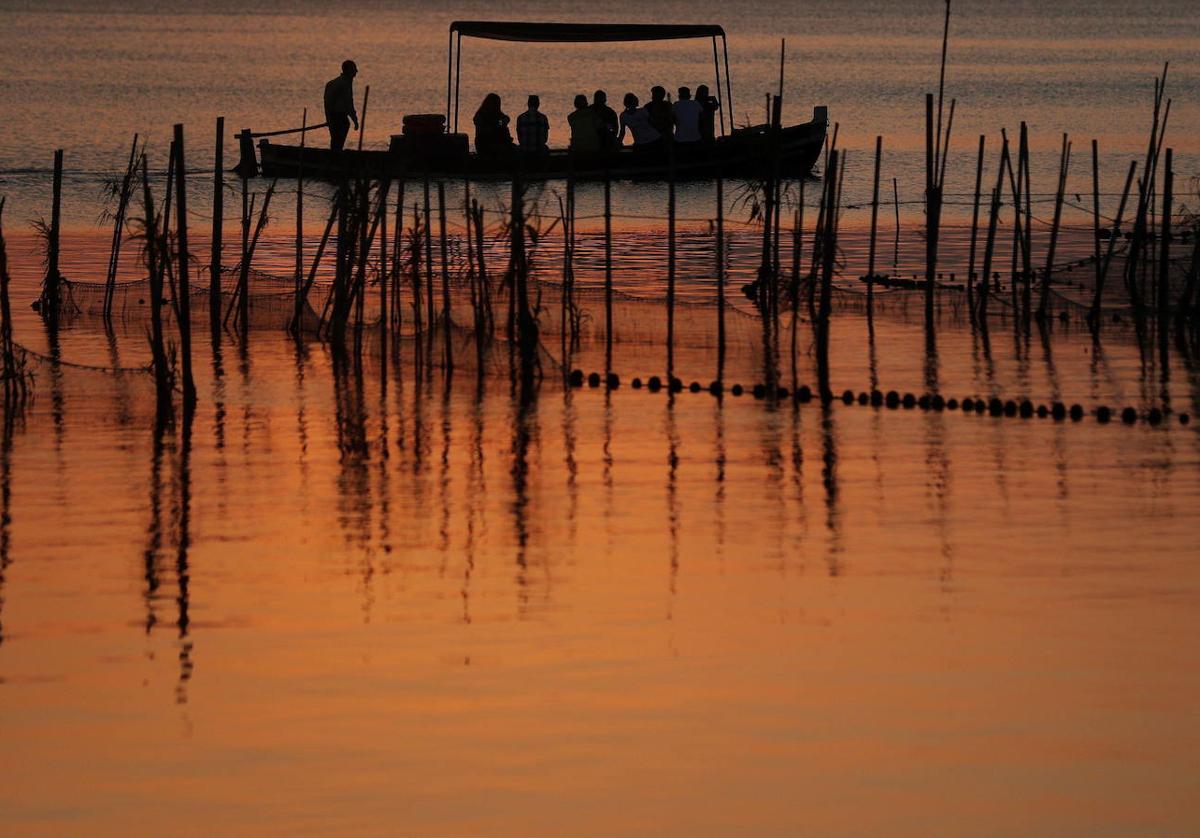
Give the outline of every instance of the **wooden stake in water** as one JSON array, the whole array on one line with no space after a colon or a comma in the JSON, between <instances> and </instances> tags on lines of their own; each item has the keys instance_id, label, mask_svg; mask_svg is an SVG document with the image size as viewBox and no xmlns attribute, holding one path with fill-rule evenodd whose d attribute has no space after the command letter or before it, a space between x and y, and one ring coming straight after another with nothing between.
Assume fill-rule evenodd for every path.
<instances>
[{"instance_id":1,"label":"wooden stake in water","mask_svg":"<svg viewBox=\"0 0 1200 838\"><path fill-rule=\"evenodd\" d=\"M1063 133L1059 173L1056 189L1055 206L1050 237L1047 250L1047 259L1042 282L1036 318L1042 322L1048 314L1049 294L1057 242L1061 220L1067 176L1069 170L1071 147L1067 134Z\"/></svg>"},{"instance_id":2,"label":"wooden stake in water","mask_svg":"<svg viewBox=\"0 0 1200 838\"><path fill-rule=\"evenodd\" d=\"M1137 161L1130 161L1130 164L1109 242L1097 276L1096 287L1091 308L1088 315L1088 322L1093 331L1098 330L1100 323L1100 314L1102 306L1102 297L1111 260L1120 233L1120 229L1124 216L1124 212L1132 186L1137 166Z\"/></svg>"},{"instance_id":3,"label":"wooden stake in water","mask_svg":"<svg viewBox=\"0 0 1200 838\"><path fill-rule=\"evenodd\" d=\"M435 324L435 313L433 275L432 234L432 216L429 177L426 173L423 190L424 204L423 208L424 226L426 297L426 322L431 334Z\"/></svg>"},{"instance_id":4,"label":"wooden stake in water","mask_svg":"<svg viewBox=\"0 0 1200 838\"><path fill-rule=\"evenodd\" d=\"M211 249L209 269L209 289L210 323L215 331L221 318L221 288L223 229L223 200L224 176L223 158L224 116L216 118L214 162Z\"/></svg>"},{"instance_id":5,"label":"wooden stake in water","mask_svg":"<svg viewBox=\"0 0 1200 838\"><path fill-rule=\"evenodd\" d=\"M1163 175L1163 189L1161 222L1159 234L1160 242L1160 250L1158 290L1156 305L1160 327L1160 335L1165 338L1170 304L1169 284L1170 276L1171 217L1173 210L1173 149L1167 147Z\"/></svg>"},{"instance_id":6,"label":"wooden stake in water","mask_svg":"<svg viewBox=\"0 0 1200 838\"><path fill-rule=\"evenodd\" d=\"M982 329L987 330L988 303L992 281L991 272L1005 171L1009 164L1009 145L1007 135L1002 133L1002 145L996 185L992 192L989 216L989 223L985 246L981 282L979 288L979 324Z\"/></svg>"},{"instance_id":7,"label":"wooden stake in water","mask_svg":"<svg viewBox=\"0 0 1200 838\"><path fill-rule=\"evenodd\" d=\"M57 322L61 301L59 261L60 255L62 178L63 170L63 150L59 149L54 152L54 161L52 191L52 207L51 220L46 248L47 258L47 270L44 281L41 304L41 315L53 323Z\"/></svg>"},{"instance_id":8,"label":"wooden stake in water","mask_svg":"<svg viewBox=\"0 0 1200 838\"><path fill-rule=\"evenodd\" d=\"M438 181L439 236L441 263L442 305L442 326L444 337L444 361L447 374L453 369L452 350L452 343L450 329L452 324L451 311L448 246L446 227L447 223L445 205L445 185L443 181Z\"/></svg>"},{"instance_id":9,"label":"wooden stake in water","mask_svg":"<svg viewBox=\"0 0 1200 838\"><path fill-rule=\"evenodd\" d=\"M673 144L668 144L668 238L667 291L667 355L666 372L668 385L673 377L674 363L674 325L676 281L676 189Z\"/></svg>"},{"instance_id":10,"label":"wooden stake in water","mask_svg":"<svg viewBox=\"0 0 1200 838\"><path fill-rule=\"evenodd\" d=\"M114 297L116 280L119 264L119 257L124 234L124 227L133 185L133 180L136 174L136 159L139 136L135 134L118 196L118 205L114 219L114 225L103 307L103 318L107 326L111 324L111 314Z\"/></svg>"},{"instance_id":11,"label":"wooden stake in water","mask_svg":"<svg viewBox=\"0 0 1200 838\"><path fill-rule=\"evenodd\" d=\"M178 271L177 286L174 296L180 336L180 343L184 408L189 411L195 403L197 396L192 366L190 303L191 292L189 270L190 253L188 243L188 232L184 128L183 124L175 124L173 129L176 158L175 174L176 236L178 255Z\"/></svg>"},{"instance_id":12,"label":"wooden stake in water","mask_svg":"<svg viewBox=\"0 0 1200 838\"><path fill-rule=\"evenodd\" d=\"M982 179L986 137L981 134L979 138L976 175L974 192L971 233L966 288L967 302L971 320L974 324L976 314L974 306L974 289L976 280L975 267L977 248L977 238Z\"/></svg>"},{"instance_id":13,"label":"wooden stake in water","mask_svg":"<svg viewBox=\"0 0 1200 838\"><path fill-rule=\"evenodd\" d=\"M605 272L604 288L605 302L605 368L606 376L612 372L613 340L613 310L612 257L612 223L611 200L611 179L606 169L604 180L604 212Z\"/></svg>"},{"instance_id":14,"label":"wooden stake in water","mask_svg":"<svg viewBox=\"0 0 1200 838\"><path fill-rule=\"evenodd\" d=\"M302 125L300 140L300 147L297 165L296 192L294 293L294 300L293 325L300 322L303 303L302 295L304 275L303 240L303 218L304 174L303 167L307 130L307 108L303 108Z\"/></svg>"},{"instance_id":15,"label":"wooden stake in water","mask_svg":"<svg viewBox=\"0 0 1200 838\"><path fill-rule=\"evenodd\" d=\"M160 421L171 411L171 392L170 375L164 341L161 314L163 299L163 284L164 270L162 262L166 255L160 252L161 240L157 217L155 213L148 175L145 155L141 159L145 228L147 236L147 263L150 289L151 345L156 388L157 415Z\"/></svg>"},{"instance_id":16,"label":"wooden stake in water","mask_svg":"<svg viewBox=\"0 0 1200 838\"><path fill-rule=\"evenodd\" d=\"M724 191L724 184L722 176L718 174L716 181L717 218L716 223L716 251L718 352L716 378L717 382L723 382L726 350L725 271Z\"/></svg>"},{"instance_id":17,"label":"wooden stake in water","mask_svg":"<svg viewBox=\"0 0 1200 838\"><path fill-rule=\"evenodd\" d=\"M873 304L873 290L875 271L876 243L879 200L879 186L881 162L882 136L877 134L875 148L871 217L867 278L867 290L868 308Z\"/></svg>"}]
</instances>

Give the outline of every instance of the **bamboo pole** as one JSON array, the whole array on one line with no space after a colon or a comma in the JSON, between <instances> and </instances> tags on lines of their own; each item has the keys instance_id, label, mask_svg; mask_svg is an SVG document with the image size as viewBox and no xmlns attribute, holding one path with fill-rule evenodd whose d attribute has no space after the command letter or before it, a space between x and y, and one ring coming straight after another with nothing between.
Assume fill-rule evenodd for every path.
<instances>
[{"instance_id":1,"label":"bamboo pole","mask_svg":"<svg viewBox=\"0 0 1200 838\"><path fill-rule=\"evenodd\" d=\"M974 306L974 287L976 279L975 266L977 251L977 239L983 168L986 140L986 136L981 134L979 138L973 205L971 235L969 249L968 269L966 286L967 302L971 320L974 324L976 314Z\"/></svg>"},{"instance_id":2,"label":"bamboo pole","mask_svg":"<svg viewBox=\"0 0 1200 838\"><path fill-rule=\"evenodd\" d=\"M300 147L297 165L296 196L295 226L294 309L292 323L297 325L300 321L303 301L304 262L303 245L303 218L304 178L303 163L306 146L307 124L307 108L303 108L302 117L302 128L300 136Z\"/></svg>"},{"instance_id":3,"label":"bamboo pole","mask_svg":"<svg viewBox=\"0 0 1200 838\"><path fill-rule=\"evenodd\" d=\"M163 301L163 260L166 254L159 254L161 243L158 219L155 214L145 155L141 159L145 226L147 237L147 256L150 290L151 322L151 345L156 388L156 403L159 422L171 412L171 389L168 362L165 350L161 312Z\"/></svg>"},{"instance_id":4,"label":"bamboo pole","mask_svg":"<svg viewBox=\"0 0 1200 838\"><path fill-rule=\"evenodd\" d=\"M47 270L44 281L41 305L41 315L53 323L57 323L61 302L59 261L60 257L62 180L63 168L63 150L59 149L54 152L51 223L48 233L47 250Z\"/></svg>"},{"instance_id":5,"label":"bamboo pole","mask_svg":"<svg viewBox=\"0 0 1200 838\"><path fill-rule=\"evenodd\" d=\"M1100 238L1101 221L1100 204L1100 185L1098 147L1098 141L1093 138L1091 142L1092 162L1093 210L1093 256L1095 272L1095 283L1098 288L1101 281L1102 267L1102 262Z\"/></svg>"},{"instance_id":6,"label":"bamboo pole","mask_svg":"<svg viewBox=\"0 0 1200 838\"><path fill-rule=\"evenodd\" d=\"M125 222L134 178L139 135L135 133L127 163L118 195L118 205L114 220L114 225L106 283L103 307L103 318L106 325L111 325L111 314L114 295Z\"/></svg>"},{"instance_id":7,"label":"bamboo pole","mask_svg":"<svg viewBox=\"0 0 1200 838\"><path fill-rule=\"evenodd\" d=\"M184 127L181 123L176 123L173 128L176 163L175 167L176 237L178 253L178 268L177 287L174 297L180 335L180 347L182 358L183 395L185 410L190 410L196 402L197 394L193 375L192 356L190 302L191 292L189 270L190 253L188 242L188 232Z\"/></svg>"},{"instance_id":8,"label":"bamboo pole","mask_svg":"<svg viewBox=\"0 0 1200 838\"><path fill-rule=\"evenodd\" d=\"M831 149L825 187L824 202L826 207L821 250L821 287L816 325L817 341L818 391L823 402L828 401L831 396L828 353L831 309L831 287L836 247L837 185L840 168L839 153L836 149Z\"/></svg>"},{"instance_id":9,"label":"bamboo pole","mask_svg":"<svg viewBox=\"0 0 1200 838\"><path fill-rule=\"evenodd\" d=\"M451 329L452 324L451 311L448 246L447 237L447 222L445 204L445 185L443 181L438 181L439 236L441 263L442 305L442 326L444 337L444 358L447 375L453 369Z\"/></svg>"},{"instance_id":10,"label":"bamboo pole","mask_svg":"<svg viewBox=\"0 0 1200 838\"><path fill-rule=\"evenodd\" d=\"M210 248L209 283L210 322L212 329L216 331L221 315L221 283L222 263L223 225L224 155L223 151L224 139L224 117L220 116L216 118L214 161L212 225Z\"/></svg>"},{"instance_id":11,"label":"bamboo pole","mask_svg":"<svg viewBox=\"0 0 1200 838\"><path fill-rule=\"evenodd\" d=\"M1170 260L1171 226L1173 207L1173 148L1167 148L1163 173L1163 189L1161 222L1159 231L1161 256L1159 262L1158 292L1156 304L1158 312L1161 334L1165 336L1170 304L1169 284L1170 274Z\"/></svg>"},{"instance_id":12,"label":"bamboo pole","mask_svg":"<svg viewBox=\"0 0 1200 838\"><path fill-rule=\"evenodd\" d=\"M876 139L874 160L870 234L869 245L869 254L867 274L867 292L868 308L873 305L877 228L879 200L879 184L881 163L882 141L882 135L877 135Z\"/></svg>"},{"instance_id":13,"label":"bamboo pole","mask_svg":"<svg viewBox=\"0 0 1200 838\"><path fill-rule=\"evenodd\" d=\"M3 364L3 376L5 400L4 409L6 418L11 416L11 412L25 392L25 380L16 360L14 343L12 335L12 316L10 304L10 277L8 269L7 249L3 231L3 213L6 201L6 197L0 197L0 354Z\"/></svg>"},{"instance_id":14,"label":"bamboo pole","mask_svg":"<svg viewBox=\"0 0 1200 838\"><path fill-rule=\"evenodd\" d=\"M1049 295L1057 241L1060 227L1066 182L1070 164L1071 144L1065 132L1062 138L1062 146L1058 179L1056 186L1055 206L1047 252L1047 257L1036 316L1039 321L1043 321L1048 314Z\"/></svg>"},{"instance_id":15,"label":"bamboo pole","mask_svg":"<svg viewBox=\"0 0 1200 838\"><path fill-rule=\"evenodd\" d=\"M1137 161L1131 161L1114 223L1113 233L1110 237L1102 265L1098 273L1095 292L1092 304L1088 317L1089 324L1094 331L1098 330L1100 323L1100 315L1102 303L1102 297L1108 271L1120 232L1120 228L1137 167Z\"/></svg>"},{"instance_id":16,"label":"bamboo pole","mask_svg":"<svg viewBox=\"0 0 1200 838\"><path fill-rule=\"evenodd\" d=\"M425 174L423 192L424 200L423 214L424 220L424 226L426 297L426 322L432 335L435 321L432 242L432 218L429 175Z\"/></svg>"},{"instance_id":17,"label":"bamboo pole","mask_svg":"<svg viewBox=\"0 0 1200 838\"><path fill-rule=\"evenodd\" d=\"M668 144L668 251L667 274L667 341L666 374L669 385L674 376L674 329L676 282L676 188L673 144Z\"/></svg>"},{"instance_id":18,"label":"bamboo pole","mask_svg":"<svg viewBox=\"0 0 1200 838\"><path fill-rule=\"evenodd\" d=\"M611 199L611 179L606 169L604 180L604 227L605 269L604 289L605 309L605 368L606 378L612 371L613 347L613 309L612 256L612 222Z\"/></svg>"},{"instance_id":19,"label":"bamboo pole","mask_svg":"<svg viewBox=\"0 0 1200 838\"><path fill-rule=\"evenodd\" d=\"M1009 163L1009 142L1006 134L1002 133L1002 145L996 185L992 192L989 216L989 223L985 246L979 297L979 321L981 328L987 330L988 302L991 290L991 271L1005 170Z\"/></svg>"},{"instance_id":20,"label":"bamboo pole","mask_svg":"<svg viewBox=\"0 0 1200 838\"><path fill-rule=\"evenodd\" d=\"M414 201L413 212L413 227L410 242L410 280L412 288L414 325L415 333L418 338L417 345L419 350L421 343L420 339L423 329L421 291L422 216L418 202Z\"/></svg>"}]
</instances>

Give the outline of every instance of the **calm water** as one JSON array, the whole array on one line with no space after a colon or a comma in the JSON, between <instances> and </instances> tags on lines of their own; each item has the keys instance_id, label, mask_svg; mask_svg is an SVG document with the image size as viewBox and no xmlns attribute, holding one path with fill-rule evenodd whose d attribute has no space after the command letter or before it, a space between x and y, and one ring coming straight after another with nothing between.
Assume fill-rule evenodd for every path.
<instances>
[{"instance_id":1,"label":"calm water","mask_svg":"<svg viewBox=\"0 0 1200 838\"><path fill-rule=\"evenodd\" d=\"M535 398L519 400L504 376L417 374L410 346L357 364L269 329L197 344L199 407L193 424L156 429L144 323L131 316L109 338L94 320L66 323L55 346L27 304L36 294L40 257L22 222L47 210L46 148L68 148L66 274L96 279L106 257L105 231L95 229L101 174L119 166L133 130L163 140L170 123L288 126L349 50L372 85L369 137L380 142L402 112L440 108L448 17L593 18L589 9L545 4L438 9L390 4L191 4L186 14L155 3L26 5L0 0L1 194L7 194L17 340L68 363L35 362L35 397L23 417L0 428L0 830L8 834L341 832L423 834L1195 833L1198 823L1200 569L1195 565L1200 474L1200 422L1200 361L1182 353L1140 352L1125 325L1108 324L1101 344L1071 322L1025 333L997 318L985 343L945 304L932 352L919 322L891 297L872 326L853 308L838 311L831 344L833 386L1168 410L1164 424L1006 418L856 406L768 405L748 397L564 389L551 366ZM1078 132L1080 189L1087 185L1084 136L1111 150L1106 177L1141 148L1151 76L1171 56L1180 183L1195 159L1197 18L1187 4L1009 4L1000 9L958 3L950 74L964 137L1029 118L1051 168L1059 130ZM921 95L935 80L940 4L823 4L802 7L687 5L605 9L605 19L724 21L730 32L736 96L749 110L772 84L780 34L792 45L788 108L799 119L811 102L829 102L863 168L875 132L894 140L893 174L917 189ZM537 80L549 100L595 84L596 67L544 50L477 46L469 101L500 78L513 99ZM707 73L706 56L671 46L598 48L610 91L676 72ZM627 292L661 298L661 220L624 218L619 283ZM685 299L711 300L710 233L692 220L680 268ZM663 372L662 346L621 343L615 362L624 379ZM286 195L259 264L286 273L290 263ZM737 320L729 381L753 382L753 326ZM676 359L686 380L712 378L713 352L698 339ZM661 213L661 189L617 189L627 215ZM633 334L659 334L661 309L627 307ZM797 380L814 381L809 324L800 323ZM711 217L711 191L684 190L684 215ZM195 176L196 225L206 227L205 175ZM692 310L681 322L690 341L712 313ZM1073 233L1062 258L1088 254L1090 246ZM585 346L581 366L597 368L598 346ZM580 275L596 277L594 240Z\"/></svg>"}]
</instances>

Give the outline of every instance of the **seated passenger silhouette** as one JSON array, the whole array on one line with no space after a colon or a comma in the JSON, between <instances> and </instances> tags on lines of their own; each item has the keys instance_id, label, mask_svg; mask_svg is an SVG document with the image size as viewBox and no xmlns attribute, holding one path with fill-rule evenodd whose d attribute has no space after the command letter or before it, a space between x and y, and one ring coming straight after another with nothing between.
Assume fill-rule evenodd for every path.
<instances>
[{"instance_id":1,"label":"seated passenger silhouette","mask_svg":"<svg viewBox=\"0 0 1200 838\"><path fill-rule=\"evenodd\" d=\"M578 94L574 100L575 109L568 117L571 133L570 150L577 154L591 154L597 152L601 149L601 138L602 126L601 119L589 105L587 98L584 94Z\"/></svg>"},{"instance_id":2,"label":"seated passenger silhouette","mask_svg":"<svg viewBox=\"0 0 1200 838\"><path fill-rule=\"evenodd\" d=\"M607 98L605 90L596 90L593 97L592 108L599 118L601 126L601 146L605 149L612 149L618 145L617 138L619 131L619 122L617 113L607 104Z\"/></svg>"},{"instance_id":3,"label":"seated passenger silhouette","mask_svg":"<svg viewBox=\"0 0 1200 838\"><path fill-rule=\"evenodd\" d=\"M512 138L508 126L511 120L503 111L500 96L494 92L487 94L473 118L475 129L475 141L476 151L481 155L493 155L505 153L512 148Z\"/></svg>"},{"instance_id":4,"label":"seated passenger silhouette","mask_svg":"<svg viewBox=\"0 0 1200 838\"><path fill-rule=\"evenodd\" d=\"M666 90L661 86L654 86L651 91L651 101L646 104L645 109L649 116L650 123L661 136L667 140L672 140L674 133L674 122L672 105L666 98Z\"/></svg>"},{"instance_id":5,"label":"seated passenger silhouette","mask_svg":"<svg viewBox=\"0 0 1200 838\"><path fill-rule=\"evenodd\" d=\"M352 122L357 131L359 125L355 108L353 89L353 80L357 73L356 63L351 60L347 60L342 63L342 73L327 83L324 90L324 105L325 117L330 136L330 148L335 151L342 151Z\"/></svg>"},{"instance_id":6,"label":"seated passenger silhouette","mask_svg":"<svg viewBox=\"0 0 1200 838\"><path fill-rule=\"evenodd\" d=\"M662 142L662 135L651 123L649 115L646 109L639 106L638 97L630 91L624 97L623 101L624 109L620 116L620 132L617 140L618 145L622 144L627 132L632 136L633 145L636 150L648 150L658 147Z\"/></svg>"},{"instance_id":7,"label":"seated passenger silhouette","mask_svg":"<svg viewBox=\"0 0 1200 838\"><path fill-rule=\"evenodd\" d=\"M708 86L702 84L697 87L695 100L701 105L701 113L699 127L702 142L714 142L716 135L716 114L721 109L720 101L715 97L710 95Z\"/></svg>"},{"instance_id":8,"label":"seated passenger silhouette","mask_svg":"<svg viewBox=\"0 0 1200 838\"><path fill-rule=\"evenodd\" d=\"M540 110L540 97L536 95L529 95L528 100L528 110L517 117L517 136L519 146L522 152L529 154L543 154L548 152L548 141L549 125L547 117Z\"/></svg>"},{"instance_id":9,"label":"seated passenger silhouette","mask_svg":"<svg viewBox=\"0 0 1200 838\"><path fill-rule=\"evenodd\" d=\"M673 113L675 125L675 141L682 144L698 143L701 139L700 124L702 113L702 106L692 98L689 87L683 86L678 89L678 99L674 105Z\"/></svg>"}]
</instances>

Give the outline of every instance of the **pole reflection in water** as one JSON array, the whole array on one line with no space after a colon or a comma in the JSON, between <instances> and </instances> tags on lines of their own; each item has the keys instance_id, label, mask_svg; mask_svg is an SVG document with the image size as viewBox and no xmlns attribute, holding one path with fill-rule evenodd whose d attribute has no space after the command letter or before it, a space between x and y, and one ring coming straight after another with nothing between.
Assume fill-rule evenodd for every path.
<instances>
[{"instance_id":1,"label":"pole reflection in water","mask_svg":"<svg viewBox=\"0 0 1200 838\"><path fill-rule=\"evenodd\" d=\"M16 408L6 402L2 408L3 424L0 428L0 647L4 644L5 638L4 619L5 585L9 568L12 562L12 458L14 427L17 417Z\"/></svg>"}]
</instances>

